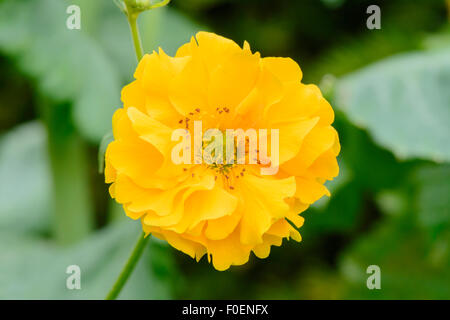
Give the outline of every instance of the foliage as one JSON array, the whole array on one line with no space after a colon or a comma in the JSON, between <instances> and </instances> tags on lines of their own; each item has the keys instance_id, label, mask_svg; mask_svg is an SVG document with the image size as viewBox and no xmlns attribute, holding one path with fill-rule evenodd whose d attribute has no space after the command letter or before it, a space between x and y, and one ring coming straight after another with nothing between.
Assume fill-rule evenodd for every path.
<instances>
[{"instance_id":1,"label":"foliage","mask_svg":"<svg viewBox=\"0 0 450 320\"><path fill-rule=\"evenodd\" d=\"M447 123L450 118L450 93L448 89L450 85L450 50L438 50L438 51L404 54L387 59L349 75L340 80L336 92L336 104L342 107L351 120L360 127L367 128L377 142L392 151L398 157L402 159L411 158L421 158L433 160L438 162L450 161L450 149L443 147L450 136L450 128Z\"/></svg>"},{"instance_id":2,"label":"foliage","mask_svg":"<svg viewBox=\"0 0 450 320\"><path fill-rule=\"evenodd\" d=\"M365 30L365 9L371 1L255 1L208 0L172 1L171 7L144 13L139 19L146 53L160 46L170 54L198 30L209 29L238 41L251 40L263 55L290 55L300 62L307 81L319 82L327 73L335 76L327 93L336 111L336 126L341 139L340 176L328 185L332 195L330 199L322 199L304 214L305 224L300 230L304 242L284 244L282 248L274 248L269 259L259 260L252 256L249 264L222 273L215 271L204 261L197 263L153 239L120 298L247 298L326 299L345 298L368 299L450 299L450 148L450 74L449 31L444 0L414 2L402 0L382 4L382 30ZM5 0L0 2L0 104L0 298L103 299L139 234L137 223L123 218L124 214L107 200L107 187L98 173L97 152L102 137L110 131L112 113L120 106L120 87L131 80L135 60L126 20L111 0L33 0L23 1ZM78 242L63 246L55 236L55 222L65 204L55 206L55 195L76 190L72 199L85 197L86 207L92 208L94 230ZM82 8L82 30L65 29L66 7L74 2ZM82 268L82 291L65 289L66 268L73 263ZM75 167L70 161L70 154L55 158L55 137L59 145L69 145L74 138L74 154L86 155L85 163ZM366 289L367 267L373 263L381 267L381 290ZM55 159L65 159L58 169L71 168L70 180L55 193ZM87 185L89 197L76 194ZM106 135L102 147L109 143Z\"/></svg>"}]
</instances>

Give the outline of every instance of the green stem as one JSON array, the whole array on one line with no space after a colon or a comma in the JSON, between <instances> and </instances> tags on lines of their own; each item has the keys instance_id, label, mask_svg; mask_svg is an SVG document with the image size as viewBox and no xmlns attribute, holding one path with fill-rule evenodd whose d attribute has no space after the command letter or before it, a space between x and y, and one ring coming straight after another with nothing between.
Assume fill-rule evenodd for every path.
<instances>
[{"instance_id":1,"label":"green stem","mask_svg":"<svg viewBox=\"0 0 450 320\"><path fill-rule=\"evenodd\" d=\"M112 288L108 294L105 300L115 300L118 296L122 289L135 267L141 256L150 236L145 237L144 231L139 238L129 258Z\"/></svg>"},{"instance_id":2,"label":"green stem","mask_svg":"<svg viewBox=\"0 0 450 320\"><path fill-rule=\"evenodd\" d=\"M138 62L142 59L143 55L142 43L141 40L137 23L137 19L138 15L133 13L129 13L131 14L128 14L128 20L130 27L131 32L135 50L136 55Z\"/></svg>"},{"instance_id":3,"label":"green stem","mask_svg":"<svg viewBox=\"0 0 450 320\"><path fill-rule=\"evenodd\" d=\"M137 242L128 260L123 269L112 288L108 294L105 300L113 300L117 298L128 279L135 267L141 256L147 242L148 242L149 236L146 237L144 232L143 232ZM127 16L130 27L131 32L135 50L138 63L143 57L143 53L142 44L139 32L137 21L138 16L140 12L135 12L128 2L125 2ZM161 5L167 4L171 0L164 0Z\"/></svg>"},{"instance_id":4,"label":"green stem","mask_svg":"<svg viewBox=\"0 0 450 320\"><path fill-rule=\"evenodd\" d=\"M57 243L63 245L69 245L80 241L90 233L93 227L92 218L94 214L90 190L90 184L88 172L89 166L87 151L87 147L72 125L69 105L54 105L41 96L40 101L40 112L48 131L48 149L52 175L53 195L53 234Z\"/></svg>"}]
</instances>

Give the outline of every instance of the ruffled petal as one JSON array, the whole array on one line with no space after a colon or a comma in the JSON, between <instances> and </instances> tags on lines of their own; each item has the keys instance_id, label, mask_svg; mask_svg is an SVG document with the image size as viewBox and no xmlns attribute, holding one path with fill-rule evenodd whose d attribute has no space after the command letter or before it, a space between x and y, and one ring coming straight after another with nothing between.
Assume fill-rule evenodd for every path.
<instances>
[{"instance_id":1,"label":"ruffled petal","mask_svg":"<svg viewBox=\"0 0 450 320\"><path fill-rule=\"evenodd\" d=\"M295 82L299 83L302 78L302 72L299 66L295 61L290 58L274 57L268 57L262 59L263 65L269 69L272 73L276 75L279 80L283 82Z\"/></svg>"},{"instance_id":2,"label":"ruffled petal","mask_svg":"<svg viewBox=\"0 0 450 320\"><path fill-rule=\"evenodd\" d=\"M340 151L339 137L331 124L334 120L334 113L317 86L301 84L302 71L296 62L289 58L260 58L259 53L252 53L248 41L241 48L233 41L212 33L200 32L188 42L180 47L174 57L170 57L162 50L145 55L139 63L134 76L136 80L124 87L121 94L123 108L116 111L113 117L114 140L107 148L105 156L105 181L111 184L109 188L110 195L123 206L126 215L132 219L140 219L144 232L166 241L175 248L198 260L205 255L217 270L225 270L232 266L247 263L252 251L258 258L267 258L272 246L280 246L284 239L302 240L298 230L305 221L300 214L321 197L330 193L323 184L337 175L339 170L336 158ZM178 141L171 141L173 130L187 127L192 134L191 122L201 120L204 131L211 128L226 129L257 129L267 129L268 138L267 152L271 153L273 129L279 129L279 167L274 175L263 175L263 170L269 165L263 160L262 164L236 164L224 166L204 164L175 164L171 159L173 147L180 146ZM250 158L249 148L246 148L246 161Z\"/></svg>"},{"instance_id":3,"label":"ruffled petal","mask_svg":"<svg viewBox=\"0 0 450 320\"><path fill-rule=\"evenodd\" d=\"M243 177L239 183L239 192L241 192L243 199L243 211L241 223L241 230L240 239L243 244L257 244L262 242L262 236L270 227L274 219L278 219L285 216L289 210L289 206L285 201L285 199L294 195L296 186L294 177L283 179L270 179L257 177L253 175L249 174Z\"/></svg>"}]
</instances>

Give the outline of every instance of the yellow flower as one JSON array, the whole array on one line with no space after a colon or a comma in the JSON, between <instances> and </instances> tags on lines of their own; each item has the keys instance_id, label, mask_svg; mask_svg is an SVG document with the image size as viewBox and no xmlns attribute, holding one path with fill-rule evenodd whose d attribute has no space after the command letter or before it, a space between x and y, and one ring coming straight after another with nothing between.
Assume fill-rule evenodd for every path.
<instances>
[{"instance_id":1,"label":"yellow flower","mask_svg":"<svg viewBox=\"0 0 450 320\"><path fill-rule=\"evenodd\" d=\"M145 56L140 62L134 75L136 80L122 89L123 108L117 110L113 118L114 141L107 147L105 175L106 182L111 184L110 195L123 205L126 215L133 219L140 219L145 232L165 240L174 247L198 260L205 254L218 271L247 262L252 251L260 258L268 257L272 245L280 246L284 237L300 241L301 237L294 226L301 227L304 219L299 214L311 204L329 192L323 184L338 175L339 168L336 160L340 147L337 133L331 125L334 120L334 112L316 85L301 84L302 73L297 63L289 58L261 58L259 53L252 53L247 42L242 48L232 41L211 33L201 32L177 50L176 57L170 57L161 50ZM193 121L202 121L203 134L207 128L216 128L223 132L227 129L279 129L279 168L275 175L262 175L260 169L266 164L174 164L171 153L178 141L171 141L174 129L185 128L193 134ZM248 160L248 147L245 154Z\"/></svg>"}]
</instances>

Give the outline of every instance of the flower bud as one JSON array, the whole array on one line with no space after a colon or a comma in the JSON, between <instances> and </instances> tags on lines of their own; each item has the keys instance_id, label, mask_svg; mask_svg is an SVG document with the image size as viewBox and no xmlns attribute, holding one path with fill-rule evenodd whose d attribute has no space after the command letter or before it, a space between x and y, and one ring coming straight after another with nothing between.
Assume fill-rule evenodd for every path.
<instances>
[{"instance_id":1,"label":"flower bud","mask_svg":"<svg viewBox=\"0 0 450 320\"><path fill-rule=\"evenodd\" d=\"M170 0L153 1L151 0L113 0L116 4L123 12L129 16L138 16L141 12L152 9L162 7L168 4Z\"/></svg>"},{"instance_id":2,"label":"flower bud","mask_svg":"<svg viewBox=\"0 0 450 320\"><path fill-rule=\"evenodd\" d=\"M138 12L144 11L150 9L152 4L150 0L125 0L125 2L128 8L132 9L133 11Z\"/></svg>"}]
</instances>

